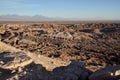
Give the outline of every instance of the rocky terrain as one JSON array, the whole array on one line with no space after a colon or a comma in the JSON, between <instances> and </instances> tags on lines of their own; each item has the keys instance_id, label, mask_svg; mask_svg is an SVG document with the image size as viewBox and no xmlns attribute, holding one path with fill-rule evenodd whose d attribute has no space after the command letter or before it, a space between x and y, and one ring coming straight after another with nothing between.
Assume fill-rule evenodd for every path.
<instances>
[{"instance_id":1,"label":"rocky terrain","mask_svg":"<svg viewBox=\"0 0 120 80\"><path fill-rule=\"evenodd\" d=\"M0 27L0 76L0 80L50 80L119 80L120 78L120 24L118 23L76 23L72 24L48 23L29 23L25 24L19 23L13 23L5 24L7 23L2 24L1 22Z\"/></svg>"}]
</instances>

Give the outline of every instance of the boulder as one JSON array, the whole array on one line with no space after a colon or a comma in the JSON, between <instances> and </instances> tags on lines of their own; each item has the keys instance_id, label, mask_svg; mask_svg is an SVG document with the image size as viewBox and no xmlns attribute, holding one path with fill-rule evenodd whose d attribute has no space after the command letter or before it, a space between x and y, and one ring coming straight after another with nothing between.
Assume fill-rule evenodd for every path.
<instances>
[{"instance_id":1,"label":"boulder","mask_svg":"<svg viewBox=\"0 0 120 80\"><path fill-rule=\"evenodd\" d=\"M120 65L116 65L118 66L113 66L102 69L99 70L95 72L91 75L89 76L89 80L119 80L120 78Z\"/></svg>"},{"instance_id":2,"label":"boulder","mask_svg":"<svg viewBox=\"0 0 120 80\"><path fill-rule=\"evenodd\" d=\"M20 67L30 64L32 61L33 60L24 53L22 52L3 52L1 53L0 54L0 68L9 69L17 68Z\"/></svg>"}]
</instances>

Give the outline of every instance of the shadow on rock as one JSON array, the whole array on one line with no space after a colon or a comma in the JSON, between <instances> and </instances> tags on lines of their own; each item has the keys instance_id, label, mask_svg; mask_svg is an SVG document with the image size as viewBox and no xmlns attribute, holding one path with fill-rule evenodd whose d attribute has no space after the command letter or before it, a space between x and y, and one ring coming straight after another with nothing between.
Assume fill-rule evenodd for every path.
<instances>
[{"instance_id":1,"label":"shadow on rock","mask_svg":"<svg viewBox=\"0 0 120 80\"><path fill-rule=\"evenodd\" d=\"M54 69L52 70L54 71L48 71L43 67L42 66L42 65L32 63L24 68L23 70L26 71L26 75L25 75L21 77L20 76L20 80L88 80L88 77L92 72L84 68L83 65L84 65L83 62L75 61L72 62L67 66L58 67Z\"/></svg>"},{"instance_id":2,"label":"shadow on rock","mask_svg":"<svg viewBox=\"0 0 120 80\"><path fill-rule=\"evenodd\" d=\"M10 77L14 75L14 73L12 73L12 70L0 68L0 80L5 80Z\"/></svg>"}]
</instances>

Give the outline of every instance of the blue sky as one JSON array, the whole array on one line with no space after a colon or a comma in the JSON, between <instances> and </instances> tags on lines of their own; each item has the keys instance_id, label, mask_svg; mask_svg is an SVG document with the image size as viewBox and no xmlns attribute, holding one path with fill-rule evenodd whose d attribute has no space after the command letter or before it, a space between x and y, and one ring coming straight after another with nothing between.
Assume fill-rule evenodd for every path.
<instances>
[{"instance_id":1,"label":"blue sky","mask_svg":"<svg viewBox=\"0 0 120 80\"><path fill-rule=\"evenodd\" d=\"M108 19L115 20L120 20L120 0L0 0L0 15L12 14L25 15L31 16L36 15L41 15L51 17L56 17L73 18L86 19L90 20L91 18L91 20L100 19L106 19L104 20Z\"/></svg>"}]
</instances>

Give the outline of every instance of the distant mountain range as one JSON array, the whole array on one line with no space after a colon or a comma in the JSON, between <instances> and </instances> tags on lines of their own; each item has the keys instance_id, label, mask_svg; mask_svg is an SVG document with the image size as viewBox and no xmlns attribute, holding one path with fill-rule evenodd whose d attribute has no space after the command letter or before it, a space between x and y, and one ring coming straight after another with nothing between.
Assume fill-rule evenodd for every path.
<instances>
[{"instance_id":1,"label":"distant mountain range","mask_svg":"<svg viewBox=\"0 0 120 80\"><path fill-rule=\"evenodd\" d=\"M27 16L15 15L0 15L0 21L47 21L60 20L72 20L74 19L64 18L58 17L52 18L54 17L48 17L40 15L31 16Z\"/></svg>"},{"instance_id":2,"label":"distant mountain range","mask_svg":"<svg viewBox=\"0 0 120 80\"><path fill-rule=\"evenodd\" d=\"M118 21L120 22L120 20L118 19L114 20L110 19L96 18L90 19L91 18L86 19L88 18L80 18L82 19L78 18L70 18L56 17L49 17L40 15L30 16L19 15L13 14L15 15L0 15L0 21L112 21L117 22L115 21L119 22Z\"/></svg>"}]
</instances>

